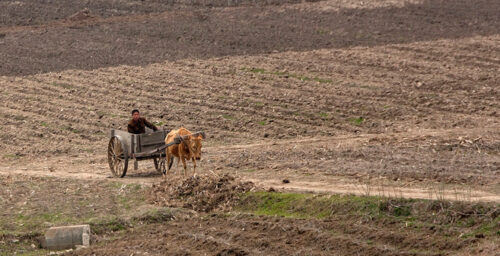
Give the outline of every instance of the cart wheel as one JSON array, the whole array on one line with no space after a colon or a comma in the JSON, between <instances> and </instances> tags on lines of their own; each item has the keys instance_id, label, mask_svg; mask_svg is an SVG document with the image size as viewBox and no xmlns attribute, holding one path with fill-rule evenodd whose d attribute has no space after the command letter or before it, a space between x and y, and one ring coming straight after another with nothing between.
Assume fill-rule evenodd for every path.
<instances>
[{"instance_id":1,"label":"cart wheel","mask_svg":"<svg viewBox=\"0 0 500 256\"><path fill-rule=\"evenodd\" d=\"M108 161L112 174L117 177L124 177L126 174L128 166L128 154L127 149L124 144L119 137L115 136L110 139L108 146Z\"/></svg>"},{"instance_id":2,"label":"cart wheel","mask_svg":"<svg viewBox=\"0 0 500 256\"><path fill-rule=\"evenodd\" d=\"M165 162L165 158L163 157L159 157L161 158L154 158L154 163L156 171L160 173L164 174L166 173Z\"/></svg>"}]
</instances>

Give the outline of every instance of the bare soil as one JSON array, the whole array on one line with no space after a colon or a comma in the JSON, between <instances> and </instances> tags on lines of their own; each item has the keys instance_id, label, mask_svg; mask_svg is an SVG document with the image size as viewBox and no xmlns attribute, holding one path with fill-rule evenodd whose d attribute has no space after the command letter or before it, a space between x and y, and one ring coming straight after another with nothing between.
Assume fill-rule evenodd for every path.
<instances>
[{"instance_id":1,"label":"bare soil","mask_svg":"<svg viewBox=\"0 0 500 256\"><path fill-rule=\"evenodd\" d=\"M397 0L371 1L349 0L315 1L311 3L291 4L298 1L136 1L129 0L113 1L55 1L51 3L30 0L20 1L9 0L1 2L2 12L0 23L0 55L2 59L0 74L7 75L29 74L70 69L93 69L101 67L123 65L140 65L191 58L202 59L215 57L265 54L277 51L308 51L318 49L349 48L355 46L381 46L390 44L445 39L453 40L479 36L492 36L498 34L500 22L497 16L500 6L497 0L480 0L472 2L465 0L419 0L407 1ZM87 15L73 16L85 8L89 9ZM207 5L220 6L215 8Z\"/></svg>"},{"instance_id":2,"label":"bare soil","mask_svg":"<svg viewBox=\"0 0 500 256\"><path fill-rule=\"evenodd\" d=\"M202 255L333 255L442 255L468 252L483 255L489 255L498 249L497 237L482 232L494 232L497 225L490 220L497 218L500 211L495 205L459 203L454 207L455 203L421 201L421 205L413 206L416 216L400 217L391 216L401 199L388 200L383 204L370 204L371 199L355 198L343 200L341 204L326 205L328 216L321 217L284 218L275 216L261 216L245 213L252 210L253 206L250 198L240 199L241 193L254 187L250 182L243 183L231 176L210 174L184 178L174 178L150 188L134 184L127 185L112 181L100 180L86 181L48 177L35 177L23 175L2 176L0 196L0 207L4 209L0 223L0 254L27 253L45 256L49 251L37 249L39 245L37 239L47 227L78 223L90 223L93 231L91 248L68 252L64 255ZM158 205L180 206L199 211L191 212L186 210L157 208L147 203L154 203ZM496 226L482 230L486 222ZM296 205L296 210L313 205ZM375 213L365 209L375 206ZM367 199L365 207L362 201ZM309 199L314 200L315 194Z\"/></svg>"},{"instance_id":3,"label":"bare soil","mask_svg":"<svg viewBox=\"0 0 500 256\"><path fill-rule=\"evenodd\" d=\"M354 201L345 200L340 205L334 204L317 205L318 209L326 206L327 214L326 218L280 218L276 216L259 216L238 213L239 210L254 211L259 207L251 202L258 199L245 195L243 199L235 197L252 186L252 184L242 184L229 175L205 175L194 178L176 179L153 187L149 192L152 202L171 205L180 200L185 201L184 207L194 209L200 212L211 211L211 214L187 218L177 218L169 222L143 226L125 233L113 240L101 239L100 244L84 250L76 251L71 255L128 255L132 253L140 255L278 255L440 255L463 251L483 250L480 238L484 238L483 232L473 236L463 236L470 228L470 224L455 224L469 222L462 219L475 214L476 225L480 226L481 219L496 218L500 212L498 208L488 208L481 214L479 205L453 207L453 203L440 202L432 203L427 202L413 207L418 213L412 218L407 218L406 222L380 212L394 212L395 207L399 208L397 200L393 201L380 202L376 205L378 214L373 215L366 211L370 204L358 207ZM309 212L303 208L311 208L316 196L304 200L310 204L290 206L298 211ZM219 213L213 211L217 209L226 211L233 208L223 207L237 202L236 211ZM287 200L285 196L278 199L276 205ZM269 211L281 206L275 205L264 208ZM272 193L267 193L262 198L273 198ZM204 200L209 202L199 203Z\"/></svg>"},{"instance_id":4,"label":"bare soil","mask_svg":"<svg viewBox=\"0 0 500 256\"><path fill-rule=\"evenodd\" d=\"M130 109L138 106L147 118L171 129L184 125L191 130L205 130L209 135L204 148L203 172L215 169L253 173L257 171L264 173L263 180L269 179L269 173L284 172L286 176L297 172L303 176L319 174L346 178L356 182L375 179L491 186L485 190L498 191L500 158L498 71L497 53L494 49L498 36L469 38L459 41L437 41L411 44L412 52L404 49L409 45L395 45L371 48L358 47L342 50L320 50L309 52L289 52L266 55L200 60L191 59L139 67L125 66L88 71L73 70L29 76L0 78L4 92L1 96L2 133L4 166L25 165L28 159L53 159L57 156L72 159L81 159L72 171L56 164L52 168L91 176L106 171L105 153L109 128L125 129ZM478 55L489 61L485 67L476 68ZM458 54L468 60L446 61ZM445 55L438 58L436 52Z\"/></svg>"},{"instance_id":5,"label":"bare soil","mask_svg":"<svg viewBox=\"0 0 500 256\"><path fill-rule=\"evenodd\" d=\"M0 182L6 183L9 176L31 177L49 185L48 176L92 184L107 181L158 186L161 178L154 170L151 162L141 162L139 170L130 170L124 179L111 178L106 159L107 133L111 128L124 129L131 109L138 107L147 119L166 129L185 127L193 131L202 130L207 133L199 174L232 175L266 189L323 193L339 193L448 200L500 202L500 2L493 0L426 0L232 1L64 1L9 0L0 2L0 152ZM250 216L217 217L213 216L144 227L117 244L84 251L115 255L148 246L150 254L175 254L192 247L190 254L242 255L247 254L333 254L333 245L342 247L340 254L388 255L393 254L416 254L435 240L431 233L403 233L386 243L384 236L400 228L385 222L371 228L343 219L333 223ZM435 254L479 252L470 250L475 242L443 248L437 242ZM354 228L353 235L331 235L347 223ZM480 244L484 254L490 256L495 246ZM159 186L166 186L179 179L176 174ZM371 244L359 241L376 233ZM55 188L40 190L47 195L54 193ZM22 206L8 203L14 213ZM142 239L153 236L168 238L163 240ZM416 247L405 246L405 238ZM3 185L0 195L7 194Z\"/></svg>"},{"instance_id":6,"label":"bare soil","mask_svg":"<svg viewBox=\"0 0 500 256\"><path fill-rule=\"evenodd\" d=\"M354 223L347 219L339 219L319 221L242 215L231 217L219 217L215 215L211 217L147 226L127 235L118 241L113 242L113 246L106 245L76 252L69 255L128 255L132 252L136 255L241 255L390 255L418 255L419 250L426 251L427 255L440 255L459 250L479 242L474 239L464 240L459 243L450 244L442 240L437 242L432 230L420 232L401 232L399 225L393 225L389 223L365 224ZM431 245L436 251L429 250Z\"/></svg>"}]
</instances>

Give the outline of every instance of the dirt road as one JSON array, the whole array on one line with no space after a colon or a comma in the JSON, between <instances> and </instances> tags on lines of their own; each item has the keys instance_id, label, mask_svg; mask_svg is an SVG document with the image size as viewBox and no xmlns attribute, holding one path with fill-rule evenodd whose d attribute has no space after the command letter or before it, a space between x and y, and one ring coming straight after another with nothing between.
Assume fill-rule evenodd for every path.
<instances>
[{"instance_id":1,"label":"dirt road","mask_svg":"<svg viewBox=\"0 0 500 256\"><path fill-rule=\"evenodd\" d=\"M496 137L499 129L476 128L478 129L424 130L393 134L363 135L284 140L241 145L205 147L199 173L220 172L235 174L245 180L249 180L266 189L271 188L286 191L299 191L319 193L336 193L395 197L456 200L463 201L487 201L500 202L500 195L498 185L498 171L495 166L500 157L483 143L491 137ZM131 167L126 178L122 179L112 178L104 156L89 155L74 158L60 157L53 159L43 159L29 164L23 163L14 164L10 163L0 166L0 174L5 175L21 174L26 175L98 180L112 179L127 183L153 184L161 181L161 176L155 172L151 162L140 162L140 170L134 171ZM491 166L491 174L484 172L477 174L467 170L465 163L472 159L479 159L484 166ZM406 166L405 161L409 156L415 159L407 172L387 173L385 166ZM371 155L383 146L391 148L401 156L379 151L378 160L366 159L366 155ZM450 149L436 150L436 146L428 142L436 139L454 141L448 145ZM418 171L436 167L437 160L442 161L442 165L450 164L450 169L443 169L437 176L434 171ZM468 162L471 166L481 164ZM291 183L283 183L284 178Z\"/></svg>"}]
</instances>

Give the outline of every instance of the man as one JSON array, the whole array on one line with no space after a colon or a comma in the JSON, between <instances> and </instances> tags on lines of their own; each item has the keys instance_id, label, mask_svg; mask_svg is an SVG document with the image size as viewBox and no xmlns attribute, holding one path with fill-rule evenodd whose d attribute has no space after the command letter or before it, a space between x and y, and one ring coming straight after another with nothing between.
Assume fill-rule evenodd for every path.
<instances>
[{"instance_id":1,"label":"man","mask_svg":"<svg viewBox=\"0 0 500 256\"><path fill-rule=\"evenodd\" d=\"M146 126L155 131L159 130L158 129L157 127L149 122L144 118L142 118L141 119L139 110L135 109L132 112L132 119L129 121L128 126L128 132L130 133L137 134L146 133L145 128Z\"/></svg>"}]
</instances>

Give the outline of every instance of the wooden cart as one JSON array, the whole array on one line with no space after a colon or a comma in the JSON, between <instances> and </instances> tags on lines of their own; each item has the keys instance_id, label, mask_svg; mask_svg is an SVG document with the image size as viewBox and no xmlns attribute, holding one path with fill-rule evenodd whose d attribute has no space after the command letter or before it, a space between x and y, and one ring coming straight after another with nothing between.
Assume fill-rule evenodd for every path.
<instances>
[{"instance_id":1,"label":"wooden cart","mask_svg":"<svg viewBox=\"0 0 500 256\"><path fill-rule=\"evenodd\" d=\"M129 160L134 160L134 166L137 170L137 161L148 160L153 160L156 171L162 173L166 173L165 160L165 150L168 146L181 143L179 139L177 139L168 145L165 144L165 138L168 132L164 130L142 134L132 134L125 131L112 129L109 134L108 153L108 161L112 174L117 177L125 177L128 167Z\"/></svg>"}]
</instances>

